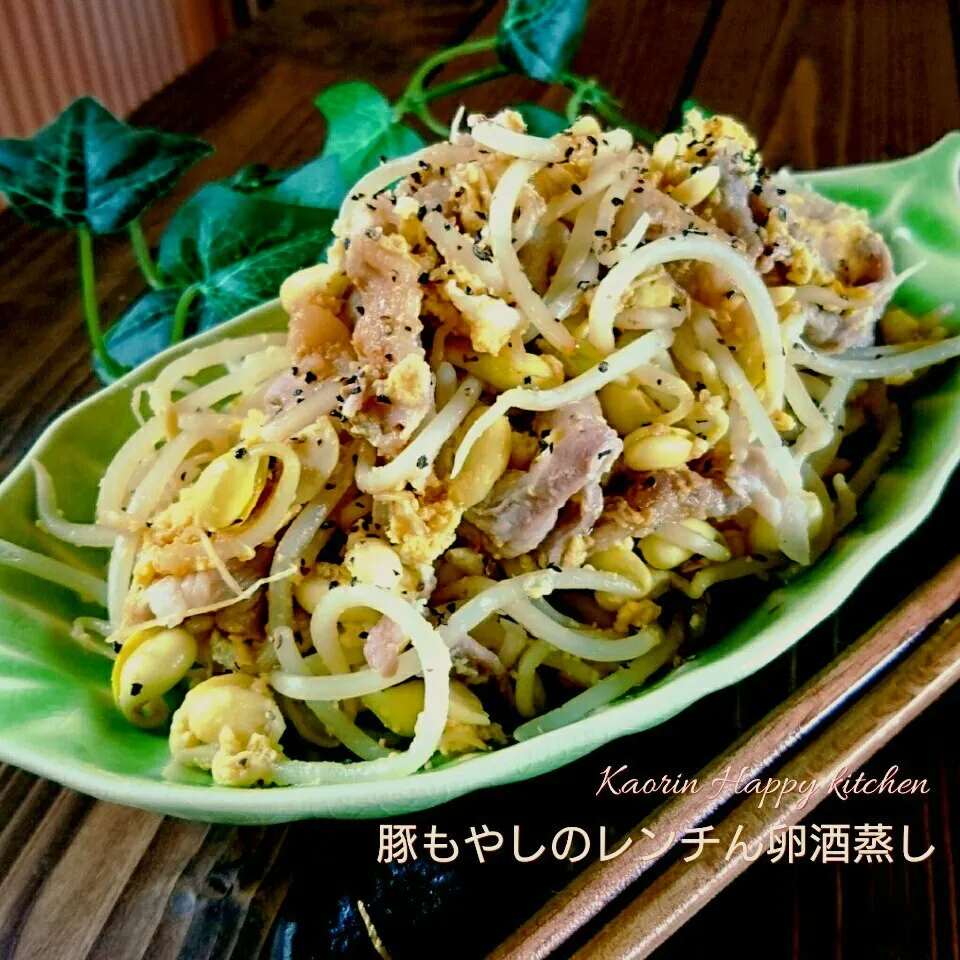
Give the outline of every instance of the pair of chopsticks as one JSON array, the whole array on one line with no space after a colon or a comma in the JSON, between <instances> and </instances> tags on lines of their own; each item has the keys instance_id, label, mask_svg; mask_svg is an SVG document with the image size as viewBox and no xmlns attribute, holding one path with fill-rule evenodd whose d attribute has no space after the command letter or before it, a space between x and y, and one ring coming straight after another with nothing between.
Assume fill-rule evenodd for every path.
<instances>
[{"instance_id":1,"label":"pair of chopsticks","mask_svg":"<svg viewBox=\"0 0 960 960\"><path fill-rule=\"evenodd\" d=\"M776 777L818 781L802 810L793 803L759 808L754 797L738 805L710 834L721 842L707 846L696 861L674 863L574 956L580 960L642 960L751 864L741 854L767 840L772 830L795 824L827 796L834 776L845 766L852 773L960 677L960 625L936 633L778 771ZM746 771L744 780L756 777L864 687L960 599L960 555L875 626L696 775L700 784L720 779L727 768ZM650 868L669 854L669 847L656 859L643 859L645 829L662 838L672 833L677 844L684 833L702 823L734 796L735 783L716 791L681 794L665 803L629 833L633 843L618 859L591 865L489 956L487 960L538 960L549 955ZM737 825L741 825L739 855L724 859Z\"/></svg>"}]
</instances>

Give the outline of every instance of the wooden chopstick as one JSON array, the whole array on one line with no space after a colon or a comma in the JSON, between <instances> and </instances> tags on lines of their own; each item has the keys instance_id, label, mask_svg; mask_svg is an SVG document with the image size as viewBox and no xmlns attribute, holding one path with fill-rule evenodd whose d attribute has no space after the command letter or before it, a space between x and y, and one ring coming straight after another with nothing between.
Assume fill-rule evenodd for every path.
<instances>
[{"instance_id":1,"label":"wooden chopstick","mask_svg":"<svg viewBox=\"0 0 960 960\"><path fill-rule=\"evenodd\" d=\"M742 802L708 835L720 842L707 846L695 860L673 864L582 948L573 955L574 960L644 960L712 898L749 867L756 858L746 859L745 852L768 849L771 831L796 824L830 794L833 780L850 775L960 678L960 624L955 621L948 629L940 630L776 773L777 778L817 779L802 810L796 802L759 808L755 797ZM733 837L744 844L729 860L725 859Z\"/></svg>"},{"instance_id":2,"label":"wooden chopstick","mask_svg":"<svg viewBox=\"0 0 960 960\"><path fill-rule=\"evenodd\" d=\"M721 777L726 768L745 771L744 779L754 778L869 682L925 630L960 600L960 555L919 587L900 605L758 723L695 776L700 783L710 783ZM685 832L702 822L734 796L734 783L719 790L682 794L666 802L630 832L632 846L616 859L592 864L488 956L488 960L538 960L550 954L670 851L666 849L658 859L644 860L644 828L663 838L673 833L678 842Z\"/></svg>"}]
</instances>

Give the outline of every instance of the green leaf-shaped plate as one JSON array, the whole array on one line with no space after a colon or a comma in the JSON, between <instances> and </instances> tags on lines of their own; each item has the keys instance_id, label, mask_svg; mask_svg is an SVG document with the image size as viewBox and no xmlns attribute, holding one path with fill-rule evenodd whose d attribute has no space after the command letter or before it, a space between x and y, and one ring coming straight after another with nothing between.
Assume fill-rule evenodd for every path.
<instances>
[{"instance_id":1,"label":"green leaf-shaped plate","mask_svg":"<svg viewBox=\"0 0 960 960\"><path fill-rule=\"evenodd\" d=\"M67 634L73 616L97 612L67 592L12 569L0 568L0 758L98 797L190 818L241 823L267 823L310 817L385 817L425 808L472 790L535 776L582 756L606 741L659 724L704 695L744 678L782 653L840 605L868 571L916 528L933 507L960 457L960 366L956 365L910 407L905 447L864 504L861 517L817 565L788 586L777 589L729 635L651 687L572 726L487 754L475 756L399 781L366 785L239 790L215 787L200 774L191 782L168 782L162 775L167 762L165 738L129 727L114 711L109 690L109 661L79 649ZM867 208L890 241L900 269L922 259L930 263L901 292L905 304L922 310L941 302L960 302L960 133L953 133L922 154L902 161L821 172L804 177L823 193ZM78 521L92 516L98 476L134 424L128 402L133 387L154 377L161 367L186 349L223 337L284 327L285 317L272 302L151 361L64 415L45 432L32 452L53 472L65 514ZM101 572L106 561L105 551L73 550L37 530L32 475L26 460L0 485L0 537Z\"/></svg>"}]
</instances>

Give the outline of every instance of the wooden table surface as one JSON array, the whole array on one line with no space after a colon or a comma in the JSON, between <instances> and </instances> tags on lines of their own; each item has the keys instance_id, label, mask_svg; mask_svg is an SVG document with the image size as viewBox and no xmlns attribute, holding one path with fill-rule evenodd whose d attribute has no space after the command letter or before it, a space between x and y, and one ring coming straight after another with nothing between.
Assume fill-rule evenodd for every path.
<instances>
[{"instance_id":1,"label":"wooden table surface","mask_svg":"<svg viewBox=\"0 0 960 960\"><path fill-rule=\"evenodd\" d=\"M550 861L393 865L377 865L377 824L316 822L258 829L186 823L96 801L0 765L0 958L265 958L376 957L355 905L362 899L393 958L481 957L570 878L575 867ZM960 123L956 0L594 0L577 68L614 89L635 121L659 130L671 127L686 96L741 117L759 134L768 162L805 168L897 157L920 149ZM758 864L657 954L677 958L743 940L772 957L959 957L955 816L960 800L957 737L960 696L955 692L899 736L869 768L876 773L898 763L902 775L928 779L931 792L923 797L834 800L817 810L816 823L888 823L937 848L923 864ZM487 0L279 0L275 9L141 108L133 122L204 136L218 148L146 221L154 240L175 205L204 181L231 173L248 162L292 165L316 154L324 128L311 99L321 87L349 76L370 79L395 96L418 61L444 45L492 31L503 9ZM953 554L960 487L954 483L931 522L874 573L833 621L748 682L712 696L655 731L624 739L567 768L533 782L474 795L409 819L425 831L431 824L458 837L482 822L507 834L514 824L548 839L559 824L623 831L650 810L653 801L594 796L603 766L627 762L649 775L692 773L809 674ZM54 415L96 389L80 313L73 241L60 235L33 231L6 214L0 217L0 473L8 471ZM99 293L106 317L116 316L143 286L125 245L99 241ZM509 79L470 94L470 104L489 108L521 98L559 107L563 98L532 83Z\"/></svg>"}]
</instances>

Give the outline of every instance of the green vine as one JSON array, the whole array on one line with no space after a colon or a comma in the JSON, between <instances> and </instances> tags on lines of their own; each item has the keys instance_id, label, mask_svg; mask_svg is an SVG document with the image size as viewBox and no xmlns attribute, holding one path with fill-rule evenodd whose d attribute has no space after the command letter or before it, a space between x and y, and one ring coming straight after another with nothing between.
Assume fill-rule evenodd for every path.
<instances>
[{"instance_id":1,"label":"green vine","mask_svg":"<svg viewBox=\"0 0 960 960\"><path fill-rule=\"evenodd\" d=\"M112 377L121 376L124 370L109 354L103 335L96 289L95 267L92 232L86 224L77 226L82 304L88 335L95 353L103 367Z\"/></svg>"},{"instance_id":2,"label":"green vine","mask_svg":"<svg viewBox=\"0 0 960 960\"><path fill-rule=\"evenodd\" d=\"M194 301L201 293L203 288L198 284L191 284L182 293L175 307L170 339L170 343L178 343L184 339L191 306Z\"/></svg>"},{"instance_id":3,"label":"green vine","mask_svg":"<svg viewBox=\"0 0 960 960\"><path fill-rule=\"evenodd\" d=\"M142 274L150 287L155 290L161 289L164 285L160 277L150 252L149 246L139 220L135 219L127 226L128 234L134 255Z\"/></svg>"}]
</instances>

